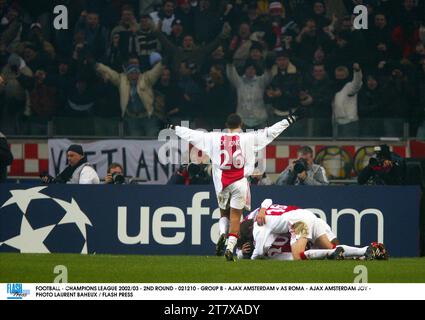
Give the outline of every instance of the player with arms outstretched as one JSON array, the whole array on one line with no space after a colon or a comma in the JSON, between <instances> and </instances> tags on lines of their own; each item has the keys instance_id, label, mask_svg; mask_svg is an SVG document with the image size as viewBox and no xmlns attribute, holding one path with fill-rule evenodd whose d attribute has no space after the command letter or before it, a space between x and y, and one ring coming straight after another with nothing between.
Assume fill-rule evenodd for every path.
<instances>
[{"instance_id":1,"label":"player with arms outstretched","mask_svg":"<svg viewBox=\"0 0 425 320\"><path fill-rule=\"evenodd\" d=\"M254 173L256 161L255 153L263 149L292 124L304 116L304 109L298 109L294 113L271 127L262 130L249 132L242 132L242 119L236 114L230 115L227 121L228 132L202 132L178 126L174 127L177 136L187 141L210 157L212 164L213 179L218 202L221 212L221 217L219 225L221 235L217 244L217 255L223 254L227 233L228 238L225 256L227 261L234 261L233 252L239 236L240 222L243 209L250 210L250 187L247 178Z\"/></svg>"}]
</instances>

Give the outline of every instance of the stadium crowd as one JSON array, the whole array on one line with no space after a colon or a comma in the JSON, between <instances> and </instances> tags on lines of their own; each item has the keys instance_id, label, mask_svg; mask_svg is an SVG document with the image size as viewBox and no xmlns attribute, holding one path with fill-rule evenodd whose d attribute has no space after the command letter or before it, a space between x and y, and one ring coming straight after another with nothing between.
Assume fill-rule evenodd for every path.
<instances>
[{"instance_id":1,"label":"stadium crowd","mask_svg":"<svg viewBox=\"0 0 425 320\"><path fill-rule=\"evenodd\" d=\"M241 116L247 128L261 128L283 117L300 105L308 107L308 117L315 123L313 136L332 136L332 124L336 125L340 133L350 136L364 136L378 134L397 135L396 126L390 119L410 122L411 135L425 135L425 51L424 2L415 0L284 0L280 1L204 0L79 0L60 1L68 7L69 30L53 29L54 7L59 1L18 1L0 0L0 128L5 135L44 135L49 120L64 118L60 125L85 130L110 125L109 119L122 119L127 136L155 136L166 124L189 120L192 127L221 128L229 114L236 112ZM358 3L368 6L369 26L368 30L355 30L353 10Z\"/></svg>"}]
</instances>

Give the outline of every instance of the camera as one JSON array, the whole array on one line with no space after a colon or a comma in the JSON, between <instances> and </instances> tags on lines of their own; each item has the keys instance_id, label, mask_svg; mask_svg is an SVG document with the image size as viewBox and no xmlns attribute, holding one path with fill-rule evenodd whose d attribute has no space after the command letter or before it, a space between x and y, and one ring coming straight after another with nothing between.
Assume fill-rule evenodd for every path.
<instances>
[{"instance_id":1,"label":"camera","mask_svg":"<svg viewBox=\"0 0 425 320\"><path fill-rule=\"evenodd\" d=\"M116 173L112 173L112 178L113 184L124 184L125 182L125 177L119 173L115 172Z\"/></svg>"},{"instance_id":2,"label":"camera","mask_svg":"<svg viewBox=\"0 0 425 320\"><path fill-rule=\"evenodd\" d=\"M392 158L390 149L388 145L382 145L374 148L376 155L377 159L380 161L387 160L391 160L391 158Z\"/></svg>"},{"instance_id":3,"label":"camera","mask_svg":"<svg viewBox=\"0 0 425 320\"><path fill-rule=\"evenodd\" d=\"M391 152L389 147L386 145L382 145L380 146L374 148L374 149L376 157L374 157L370 158L369 163L370 167L375 167L382 166L385 160L392 160Z\"/></svg>"},{"instance_id":4,"label":"camera","mask_svg":"<svg viewBox=\"0 0 425 320\"><path fill-rule=\"evenodd\" d=\"M208 173L208 165L203 164L199 164L191 163L187 166L187 170L191 184L209 184L210 182L210 177Z\"/></svg>"},{"instance_id":5,"label":"camera","mask_svg":"<svg viewBox=\"0 0 425 320\"><path fill-rule=\"evenodd\" d=\"M307 171L308 165L307 161L305 159L301 158L294 162L294 171L297 175L305 171Z\"/></svg>"}]
</instances>

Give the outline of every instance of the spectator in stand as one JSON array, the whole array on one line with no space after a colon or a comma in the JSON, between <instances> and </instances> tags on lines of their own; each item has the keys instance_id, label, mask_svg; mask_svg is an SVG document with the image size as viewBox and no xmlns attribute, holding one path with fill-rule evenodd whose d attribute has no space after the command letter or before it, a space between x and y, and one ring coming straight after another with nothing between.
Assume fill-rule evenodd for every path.
<instances>
[{"instance_id":1,"label":"spectator in stand","mask_svg":"<svg viewBox=\"0 0 425 320\"><path fill-rule=\"evenodd\" d=\"M400 120L408 120L411 115L411 108L414 106L408 103L411 99L416 101L414 87L409 81L407 73L406 67L400 64L389 64L385 66L389 73L389 77L384 86L383 91L385 109L385 113L380 116L387 119L384 123L386 136L394 137L399 136L402 132L399 127L400 125ZM395 123L390 120L394 118ZM398 126L394 126L396 122Z\"/></svg>"},{"instance_id":2,"label":"spectator in stand","mask_svg":"<svg viewBox=\"0 0 425 320\"><path fill-rule=\"evenodd\" d=\"M296 36L299 31L298 25L295 21L293 16L287 15L284 17L282 4L276 1L270 3L269 10L270 18L272 25L272 32L275 37L275 42L271 48L274 49L280 49L284 48L289 49L289 43L292 43Z\"/></svg>"},{"instance_id":3,"label":"spectator in stand","mask_svg":"<svg viewBox=\"0 0 425 320\"><path fill-rule=\"evenodd\" d=\"M3 20L6 16L8 4L6 0L0 0L0 19L2 19ZM4 31L2 30L4 29L0 29L0 32Z\"/></svg>"},{"instance_id":4,"label":"spectator in stand","mask_svg":"<svg viewBox=\"0 0 425 320\"><path fill-rule=\"evenodd\" d=\"M169 37L170 41L175 45L177 46L181 46L182 45L185 33L183 25L181 20L177 18L176 20L175 18L172 24L172 31Z\"/></svg>"},{"instance_id":5,"label":"spectator in stand","mask_svg":"<svg viewBox=\"0 0 425 320\"><path fill-rule=\"evenodd\" d=\"M247 23L241 23L238 30L238 34L233 37L230 44L229 49L233 57L233 62L238 71L244 66L244 65L249 56L249 51L252 45L252 41L250 40L251 32L251 26Z\"/></svg>"},{"instance_id":6,"label":"spectator in stand","mask_svg":"<svg viewBox=\"0 0 425 320\"><path fill-rule=\"evenodd\" d=\"M59 106L58 113L63 113L63 109L67 102L67 97L69 88L71 88L73 84L75 75L75 65L71 59L67 57L60 57L57 61L57 69L52 73L56 78L52 81L56 84Z\"/></svg>"},{"instance_id":7,"label":"spectator in stand","mask_svg":"<svg viewBox=\"0 0 425 320\"><path fill-rule=\"evenodd\" d=\"M207 78L203 104L204 108L204 115L208 120L209 129L222 129L224 126L228 115L235 112L236 101L234 92L227 80L224 67L220 64L216 64L211 66L209 74Z\"/></svg>"},{"instance_id":8,"label":"spectator in stand","mask_svg":"<svg viewBox=\"0 0 425 320\"><path fill-rule=\"evenodd\" d=\"M163 122L168 124L173 122L172 120L168 119L168 117L172 118L173 114L177 113L177 103L179 95L179 90L176 83L175 79L173 79L170 69L168 67L164 67L160 79L154 87L155 99L155 105L157 110L160 115L159 117Z\"/></svg>"},{"instance_id":9,"label":"spectator in stand","mask_svg":"<svg viewBox=\"0 0 425 320\"><path fill-rule=\"evenodd\" d=\"M149 58L152 53L158 51L159 47L159 43L154 33L153 28L153 24L152 19L149 15L145 15L140 18L139 28L135 25L133 25L130 32L120 32L120 45L122 52L123 57L127 57L126 60L130 56L137 56L142 66L142 70L150 69Z\"/></svg>"},{"instance_id":10,"label":"spectator in stand","mask_svg":"<svg viewBox=\"0 0 425 320\"><path fill-rule=\"evenodd\" d=\"M325 1L321 0L319 1L314 1L313 6L313 13L312 17L313 19L316 23L317 28L321 30L331 24L331 20L326 16L326 8Z\"/></svg>"},{"instance_id":11,"label":"spectator in stand","mask_svg":"<svg viewBox=\"0 0 425 320\"><path fill-rule=\"evenodd\" d=\"M263 74L265 69L266 69L266 65L264 48L260 42L254 41L253 41L250 49L249 56L249 60L253 61L257 65L258 71L258 75L262 75Z\"/></svg>"},{"instance_id":12,"label":"spectator in stand","mask_svg":"<svg viewBox=\"0 0 425 320\"><path fill-rule=\"evenodd\" d=\"M29 134L36 135L47 135L47 124L50 119L51 121L52 116L56 114L59 108L59 104L58 91L54 79L46 70L40 69L35 72L33 88L30 92Z\"/></svg>"},{"instance_id":13,"label":"spectator in stand","mask_svg":"<svg viewBox=\"0 0 425 320\"><path fill-rule=\"evenodd\" d=\"M9 56L7 65L3 67L0 76L2 80L0 84L0 96L3 96L3 104L0 108L2 113L0 118L1 120L0 126L4 134L22 134L23 130L22 123L24 112L28 110L29 104L28 95L28 91L24 82L28 77L32 77L33 73L30 68L27 67L25 62L22 58L15 54Z\"/></svg>"},{"instance_id":14,"label":"spectator in stand","mask_svg":"<svg viewBox=\"0 0 425 320\"><path fill-rule=\"evenodd\" d=\"M30 32L28 33L28 37L22 42L18 44L16 51L22 53L27 45L31 45L35 46L38 50L42 52L46 55L46 59L53 60L55 59L55 49L53 45L45 39L42 33L42 28L40 23L33 23L30 28Z\"/></svg>"},{"instance_id":15,"label":"spectator in stand","mask_svg":"<svg viewBox=\"0 0 425 320\"><path fill-rule=\"evenodd\" d=\"M393 43L391 36L391 30L388 24L387 18L385 14L381 13L376 13L374 20L374 24L370 30L367 34L367 38L369 51L370 56L368 60L368 66L372 68L377 68L380 62L385 61L389 61L394 55Z\"/></svg>"},{"instance_id":16,"label":"spectator in stand","mask_svg":"<svg viewBox=\"0 0 425 320\"><path fill-rule=\"evenodd\" d=\"M150 15L153 20L155 27L160 27L161 32L162 32L169 36L171 34L172 28L172 22L174 21L175 17L174 11L175 9L175 4L173 0L165 0L161 9L161 10L151 13Z\"/></svg>"},{"instance_id":17,"label":"spectator in stand","mask_svg":"<svg viewBox=\"0 0 425 320\"><path fill-rule=\"evenodd\" d=\"M358 107L359 117L361 121L360 124L360 135L363 137L379 137L384 135L383 122L376 119L383 117L387 113L385 104L385 98L383 94L382 86L380 84L377 76L373 74L369 74L366 79L366 85L360 90L358 100Z\"/></svg>"},{"instance_id":18,"label":"spectator in stand","mask_svg":"<svg viewBox=\"0 0 425 320\"><path fill-rule=\"evenodd\" d=\"M22 39L22 31L23 25L21 19L20 13L18 7L15 2L15 5L10 6L5 10L6 14L2 18L0 26L0 42L6 45L8 51L13 52L16 48L19 43Z\"/></svg>"},{"instance_id":19,"label":"spectator in stand","mask_svg":"<svg viewBox=\"0 0 425 320\"><path fill-rule=\"evenodd\" d=\"M137 57L131 57L125 73L119 73L102 64L96 63L96 71L101 75L103 79L110 81L114 86L118 87L120 94L120 103L123 118L129 135L136 136L156 136L159 130L159 120L153 116L154 112L154 100L153 87L160 77L162 73L162 68L161 57L157 53L151 54L150 61L153 68L147 72L141 73L139 63Z\"/></svg>"},{"instance_id":20,"label":"spectator in stand","mask_svg":"<svg viewBox=\"0 0 425 320\"><path fill-rule=\"evenodd\" d=\"M185 61L190 61L198 66L202 66L209 54L215 50L221 43L221 42L229 37L230 31L230 26L224 23L223 29L220 35L212 42L205 46L197 47L194 41L193 36L187 35L184 37L182 47L175 46L162 32L156 32L156 33L165 53L170 59L170 66L173 73L178 73L182 62Z\"/></svg>"},{"instance_id":21,"label":"spectator in stand","mask_svg":"<svg viewBox=\"0 0 425 320\"><path fill-rule=\"evenodd\" d=\"M173 124L178 124L182 121L198 121L202 114L201 103L202 105L202 90L199 75L199 70L197 65L190 61L185 61L180 64L179 77L177 83L178 90L177 103L177 107L168 114ZM199 123L195 123L196 127Z\"/></svg>"},{"instance_id":22,"label":"spectator in stand","mask_svg":"<svg viewBox=\"0 0 425 320\"><path fill-rule=\"evenodd\" d=\"M210 0L200 0L199 5L199 10L196 10L194 16L194 27L195 39L197 43L204 44L208 43L214 40L216 36L220 31L221 23L218 14L211 9L211 4Z\"/></svg>"},{"instance_id":23,"label":"spectator in stand","mask_svg":"<svg viewBox=\"0 0 425 320\"><path fill-rule=\"evenodd\" d=\"M202 69L202 74L205 75L209 74L210 70L213 65L221 65L224 70L226 65L225 52L224 48L221 44L218 48L213 51L207 61L203 64Z\"/></svg>"},{"instance_id":24,"label":"spectator in stand","mask_svg":"<svg viewBox=\"0 0 425 320\"><path fill-rule=\"evenodd\" d=\"M315 19L308 19L305 24L303 28L296 38L296 51L302 61L311 61L317 48L321 46L324 47L328 46L330 41L329 35L318 29Z\"/></svg>"},{"instance_id":25,"label":"spectator in stand","mask_svg":"<svg viewBox=\"0 0 425 320\"><path fill-rule=\"evenodd\" d=\"M179 0L177 1L178 7L176 10L176 19L180 20L183 28L187 34L189 34L193 35L194 33L194 10L192 6L190 5L190 1L188 0Z\"/></svg>"},{"instance_id":26,"label":"spectator in stand","mask_svg":"<svg viewBox=\"0 0 425 320\"><path fill-rule=\"evenodd\" d=\"M266 103L271 103L273 116L269 121L271 123L275 123L277 118L281 118L288 115L298 107L299 98L298 97L301 88L301 75L297 72L297 68L290 60L288 51L278 51L276 58L277 72L266 92Z\"/></svg>"},{"instance_id":27,"label":"spectator in stand","mask_svg":"<svg viewBox=\"0 0 425 320\"><path fill-rule=\"evenodd\" d=\"M419 29L412 20L402 21L402 22L399 26L394 29L392 33L392 39L395 46L396 50L398 50L402 58L408 58L411 54L415 52L416 46L420 40L419 35Z\"/></svg>"},{"instance_id":28,"label":"spectator in stand","mask_svg":"<svg viewBox=\"0 0 425 320\"><path fill-rule=\"evenodd\" d=\"M160 7L163 2L163 0L139 0L139 8L140 16L142 16L154 12L156 7Z\"/></svg>"},{"instance_id":29,"label":"spectator in stand","mask_svg":"<svg viewBox=\"0 0 425 320\"><path fill-rule=\"evenodd\" d=\"M398 14L397 24L403 25L404 24L408 22L415 23L419 21L423 20L424 6L423 8L424 5L422 1L409 0L402 0L402 3L401 8L396 8L396 10L398 10L393 13L397 16ZM420 5L419 9L418 5Z\"/></svg>"},{"instance_id":30,"label":"spectator in stand","mask_svg":"<svg viewBox=\"0 0 425 320\"><path fill-rule=\"evenodd\" d=\"M265 91L272 79L271 71L267 70L263 75L259 76L256 64L249 59L245 65L243 76L239 76L238 72L233 64L227 64L227 76L231 84L236 88L238 100L237 107L237 113L241 118L246 127L250 129L255 129L264 128L267 122L268 117L266 107L265 108L264 95Z\"/></svg>"},{"instance_id":31,"label":"spectator in stand","mask_svg":"<svg viewBox=\"0 0 425 320\"><path fill-rule=\"evenodd\" d=\"M102 58L105 54L108 41L108 34L106 28L100 24L100 18L98 12L92 12L82 11L80 18L75 27L75 33L83 33L86 44L87 53L88 53L96 59Z\"/></svg>"},{"instance_id":32,"label":"spectator in stand","mask_svg":"<svg viewBox=\"0 0 425 320\"><path fill-rule=\"evenodd\" d=\"M313 101L308 110L308 117L315 119L314 126L314 136L320 136L324 137L332 135L332 129L331 125L332 117L332 100L334 96L333 91L333 84L329 77L324 64L317 64L312 67L311 80L307 82L307 87Z\"/></svg>"},{"instance_id":33,"label":"spectator in stand","mask_svg":"<svg viewBox=\"0 0 425 320\"><path fill-rule=\"evenodd\" d=\"M49 68L53 64L53 60L49 58L49 56L44 50L44 48L38 46L32 43L28 42L23 47L22 56L27 66L31 69L33 73L40 68Z\"/></svg>"},{"instance_id":34,"label":"spectator in stand","mask_svg":"<svg viewBox=\"0 0 425 320\"><path fill-rule=\"evenodd\" d=\"M121 14L121 19L118 25L112 30L111 34L112 38L115 34L118 34L122 32L129 32L132 30L138 30L139 28L135 15L134 10L131 6L127 5L126 5L122 7Z\"/></svg>"},{"instance_id":35,"label":"spectator in stand","mask_svg":"<svg viewBox=\"0 0 425 320\"><path fill-rule=\"evenodd\" d=\"M336 27L335 38L332 44L328 44L322 47L326 50L330 48L331 51L329 59L333 64L332 69L342 65L349 67L356 61L360 61L363 63L369 61L370 56L368 56L369 52L363 48L368 47L365 36L367 32L362 32L365 30L355 30L352 21L351 16L347 16L340 21L340 25Z\"/></svg>"},{"instance_id":36,"label":"spectator in stand","mask_svg":"<svg viewBox=\"0 0 425 320\"><path fill-rule=\"evenodd\" d=\"M77 75L73 82L71 87L67 91L67 103L65 107L65 115L75 117L92 117L94 113L94 106L96 98L95 93L95 88L91 77L87 74L82 73Z\"/></svg>"},{"instance_id":37,"label":"spectator in stand","mask_svg":"<svg viewBox=\"0 0 425 320\"><path fill-rule=\"evenodd\" d=\"M353 64L353 71L354 73L352 82L350 79L350 73L347 67L341 66L335 69L335 85L334 92L335 94L332 105L333 109L333 114L335 122L338 126L338 135L345 137L354 137L358 136L358 106L357 97L362 85L363 74L359 64Z\"/></svg>"},{"instance_id":38,"label":"spectator in stand","mask_svg":"<svg viewBox=\"0 0 425 320\"><path fill-rule=\"evenodd\" d=\"M117 33L112 36L112 38L109 46L107 49L105 57L103 61L106 65L110 66L113 70L118 71L118 72L122 70L124 62L126 61L125 56L126 58L126 54L125 54L120 46L121 38L121 33Z\"/></svg>"}]
</instances>

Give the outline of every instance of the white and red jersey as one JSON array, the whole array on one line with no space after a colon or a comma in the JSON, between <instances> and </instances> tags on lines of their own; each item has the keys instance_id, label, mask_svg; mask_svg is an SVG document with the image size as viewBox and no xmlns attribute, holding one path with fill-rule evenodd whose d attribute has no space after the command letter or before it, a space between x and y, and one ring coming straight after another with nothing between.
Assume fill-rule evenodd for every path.
<instances>
[{"instance_id":1,"label":"white and red jersey","mask_svg":"<svg viewBox=\"0 0 425 320\"><path fill-rule=\"evenodd\" d=\"M289 246L294 240L294 236L291 232L294 224L300 221L305 222L308 226L312 226L317 218L311 211L294 206L289 206L273 204L271 200L268 199L263 201L262 208L267 208L265 212L266 216L266 224L260 227L255 221L253 231L255 247L252 257L254 259L265 256L274 243L281 235L290 234L290 238L291 240Z\"/></svg>"},{"instance_id":2,"label":"white and red jersey","mask_svg":"<svg viewBox=\"0 0 425 320\"><path fill-rule=\"evenodd\" d=\"M187 141L206 154L210 157L212 164L213 179L217 194L233 183L253 174L255 168L256 158L256 152L262 150L276 138L286 129L290 126L288 120L283 120L270 127L259 131L235 133L209 132L203 132L177 126L175 130L177 136Z\"/></svg>"},{"instance_id":3,"label":"white and red jersey","mask_svg":"<svg viewBox=\"0 0 425 320\"><path fill-rule=\"evenodd\" d=\"M291 236L290 232L286 234L280 235L276 237L271 245L265 253L264 251L264 257L269 259L278 260L293 260L290 242ZM251 220L255 219L259 212L261 208L258 208L248 214L243 220ZM261 206L267 206L267 200ZM238 255L238 257L243 255ZM255 236L254 239L255 242ZM290 207L285 207L288 208Z\"/></svg>"},{"instance_id":4,"label":"white and red jersey","mask_svg":"<svg viewBox=\"0 0 425 320\"><path fill-rule=\"evenodd\" d=\"M292 234L288 233L283 235L279 235L265 253L264 255L269 259L278 260L293 260L292 252L290 243L291 235Z\"/></svg>"},{"instance_id":5,"label":"white and red jersey","mask_svg":"<svg viewBox=\"0 0 425 320\"><path fill-rule=\"evenodd\" d=\"M293 260L290 242L291 236L288 232L288 234L278 236L267 251L264 253L264 257L268 259L275 260L279 260L284 261ZM241 249L237 249L237 255L239 259L244 259Z\"/></svg>"}]
</instances>

